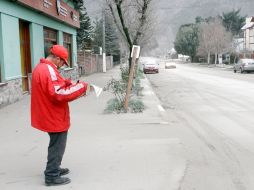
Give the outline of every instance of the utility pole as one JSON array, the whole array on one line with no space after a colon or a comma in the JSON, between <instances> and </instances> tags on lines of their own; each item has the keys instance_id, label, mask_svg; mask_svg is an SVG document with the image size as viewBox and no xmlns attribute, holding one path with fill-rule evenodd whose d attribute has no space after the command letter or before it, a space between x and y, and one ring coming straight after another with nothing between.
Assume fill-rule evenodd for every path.
<instances>
[{"instance_id":1,"label":"utility pole","mask_svg":"<svg viewBox=\"0 0 254 190\"><path fill-rule=\"evenodd\" d=\"M102 26L103 30L103 72L106 73L106 49L105 42L106 44L105 39L106 34L104 33L106 33L105 30L105 7L104 5L102 13L103 15L102 14L103 20L103 28Z\"/></svg>"}]
</instances>

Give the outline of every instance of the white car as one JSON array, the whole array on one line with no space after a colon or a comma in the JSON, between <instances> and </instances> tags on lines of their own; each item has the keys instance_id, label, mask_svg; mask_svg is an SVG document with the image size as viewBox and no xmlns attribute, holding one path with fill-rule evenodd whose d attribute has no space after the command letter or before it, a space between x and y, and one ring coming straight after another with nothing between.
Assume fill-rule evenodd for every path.
<instances>
[{"instance_id":1,"label":"white car","mask_svg":"<svg viewBox=\"0 0 254 190\"><path fill-rule=\"evenodd\" d=\"M172 69L176 68L176 63L174 62L165 62L165 69Z\"/></svg>"}]
</instances>

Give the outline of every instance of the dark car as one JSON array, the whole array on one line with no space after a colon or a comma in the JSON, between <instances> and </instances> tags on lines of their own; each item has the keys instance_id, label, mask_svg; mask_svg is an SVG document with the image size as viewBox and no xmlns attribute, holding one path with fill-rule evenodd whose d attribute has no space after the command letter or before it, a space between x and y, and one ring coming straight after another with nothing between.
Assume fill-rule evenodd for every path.
<instances>
[{"instance_id":1,"label":"dark car","mask_svg":"<svg viewBox=\"0 0 254 190\"><path fill-rule=\"evenodd\" d=\"M148 73L159 73L159 65L155 59L150 59L152 60L148 60L145 64L144 62L143 70L145 74Z\"/></svg>"}]
</instances>

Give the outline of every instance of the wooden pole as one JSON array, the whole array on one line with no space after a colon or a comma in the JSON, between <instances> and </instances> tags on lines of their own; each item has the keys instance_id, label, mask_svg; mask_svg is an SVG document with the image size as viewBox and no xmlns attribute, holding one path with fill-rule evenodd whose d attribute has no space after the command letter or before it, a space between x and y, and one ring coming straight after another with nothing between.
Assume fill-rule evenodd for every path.
<instances>
[{"instance_id":1,"label":"wooden pole","mask_svg":"<svg viewBox=\"0 0 254 190\"><path fill-rule=\"evenodd\" d=\"M129 75L128 85L126 94L125 99L124 107L127 113L128 109L129 101L129 97L131 93L132 86L134 74L136 61L137 53L138 48L134 47L133 52L132 62L131 63L131 67Z\"/></svg>"}]
</instances>

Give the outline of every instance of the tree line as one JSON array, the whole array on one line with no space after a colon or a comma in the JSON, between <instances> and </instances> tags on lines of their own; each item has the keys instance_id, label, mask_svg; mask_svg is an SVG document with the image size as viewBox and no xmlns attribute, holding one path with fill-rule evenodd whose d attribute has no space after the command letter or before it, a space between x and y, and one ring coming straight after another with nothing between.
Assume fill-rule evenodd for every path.
<instances>
[{"instance_id":1,"label":"tree line","mask_svg":"<svg viewBox=\"0 0 254 190\"><path fill-rule=\"evenodd\" d=\"M233 38L241 35L242 31L241 29L245 23L245 16L240 16L240 9L234 10L215 17L201 18L203 17L196 17L195 23L187 24L180 26L174 44L176 51L181 54L188 55L191 57L191 61L194 62L200 57L207 57L207 63L209 64L211 59L211 55L215 56L214 57L215 65L217 62L218 54L225 53L236 53L235 48L237 44L235 44Z\"/></svg>"},{"instance_id":2,"label":"tree line","mask_svg":"<svg viewBox=\"0 0 254 190\"><path fill-rule=\"evenodd\" d=\"M79 11L80 17L80 27L77 31L77 42L78 50L90 50L94 53L96 54L100 54L100 47L103 47L103 20L102 18L98 19L96 19L93 23L87 12L84 1L82 0L75 0L74 3L75 9ZM107 55L111 55L119 60L120 52L120 42L115 24L114 25L113 19L110 14L106 14L105 17L105 45L106 53Z\"/></svg>"}]
</instances>

